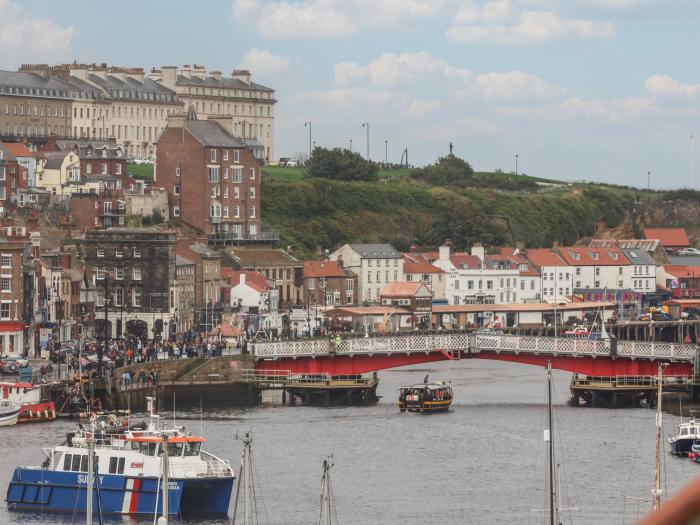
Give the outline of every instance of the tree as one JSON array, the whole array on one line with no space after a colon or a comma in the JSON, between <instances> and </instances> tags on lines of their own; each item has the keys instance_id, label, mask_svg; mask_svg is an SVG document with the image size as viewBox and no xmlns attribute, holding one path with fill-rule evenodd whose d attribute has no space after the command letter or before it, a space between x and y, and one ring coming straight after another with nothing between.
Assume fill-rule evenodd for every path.
<instances>
[{"instance_id":1,"label":"tree","mask_svg":"<svg viewBox=\"0 0 700 525\"><path fill-rule=\"evenodd\" d=\"M346 149L336 148L330 149L317 147L313 151L311 156L306 164L307 172L310 177L331 179L335 180L358 181L377 181L377 167L376 163L366 160L359 154Z\"/></svg>"},{"instance_id":2,"label":"tree","mask_svg":"<svg viewBox=\"0 0 700 525\"><path fill-rule=\"evenodd\" d=\"M468 162L450 153L448 156L440 158L436 164L422 168L415 169L411 172L411 176L415 179L422 180L433 185L446 186L450 185L459 186L465 186L470 184L474 171Z\"/></svg>"}]
</instances>

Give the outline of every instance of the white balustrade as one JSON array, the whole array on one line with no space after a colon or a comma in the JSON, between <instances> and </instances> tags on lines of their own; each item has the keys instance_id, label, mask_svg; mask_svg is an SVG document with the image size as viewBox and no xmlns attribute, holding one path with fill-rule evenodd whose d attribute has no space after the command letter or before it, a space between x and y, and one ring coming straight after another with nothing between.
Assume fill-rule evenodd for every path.
<instances>
[{"instance_id":1,"label":"white balustrade","mask_svg":"<svg viewBox=\"0 0 700 525\"><path fill-rule=\"evenodd\" d=\"M334 355L381 354L404 354L459 350L474 353L485 352L563 355L582 356L611 356L611 341L510 335L462 334L406 335L341 339L339 346L332 339L313 339L255 343L254 354L256 358L313 357ZM695 345L656 342L617 341L617 357L632 359L656 359L682 361L693 361L695 357ZM470 337L474 342L474 348L470 347Z\"/></svg>"}]
</instances>

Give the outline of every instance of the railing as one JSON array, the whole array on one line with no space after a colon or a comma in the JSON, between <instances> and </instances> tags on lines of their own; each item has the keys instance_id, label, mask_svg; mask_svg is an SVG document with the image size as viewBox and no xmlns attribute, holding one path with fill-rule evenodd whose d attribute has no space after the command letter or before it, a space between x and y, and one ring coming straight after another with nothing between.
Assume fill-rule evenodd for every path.
<instances>
[{"instance_id":1,"label":"railing","mask_svg":"<svg viewBox=\"0 0 700 525\"><path fill-rule=\"evenodd\" d=\"M279 233L270 231L263 231L256 234L229 232L217 232L208 235L208 242L213 243L240 242L260 241L265 242L275 242L279 241Z\"/></svg>"},{"instance_id":2,"label":"railing","mask_svg":"<svg viewBox=\"0 0 700 525\"><path fill-rule=\"evenodd\" d=\"M228 477L232 476L232 471L230 463L228 460L214 459L216 460L205 461L207 467L206 472L201 474L200 477Z\"/></svg>"},{"instance_id":3,"label":"railing","mask_svg":"<svg viewBox=\"0 0 700 525\"><path fill-rule=\"evenodd\" d=\"M629 376L625 375L621 376L585 376L580 374L573 377L571 383L576 386L587 386L599 384L603 384L611 386L632 387L651 387L656 388L658 381L657 376ZM675 376L663 376L662 384L666 386L693 384L691 376Z\"/></svg>"},{"instance_id":4,"label":"railing","mask_svg":"<svg viewBox=\"0 0 700 525\"><path fill-rule=\"evenodd\" d=\"M696 349L694 345L657 342L616 341L616 355L611 341L510 335L489 335L460 333L448 335L425 335L355 338L344 339L338 345L332 340L302 340L255 343L254 354L256 358L273 358L314 356L336 356L362 354L366 355L402 353L407 354L458 350L471 353L490 352L584 356L594 357L615 355L619 357L633 359L637 358L682 361L694 361Z\"/></svg>"}]
</instances>

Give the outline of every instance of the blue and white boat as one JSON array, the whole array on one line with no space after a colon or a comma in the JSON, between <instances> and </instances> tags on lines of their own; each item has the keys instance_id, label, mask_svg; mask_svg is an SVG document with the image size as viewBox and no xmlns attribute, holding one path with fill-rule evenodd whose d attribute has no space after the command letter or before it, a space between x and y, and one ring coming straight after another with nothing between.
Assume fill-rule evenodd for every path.
<instances>
[{"instance_id":1,"label":"blue and white boat","mask_svg":"<svg viewBox=\"0 0 700 525\"><path fill-rule=\"evenodd\" d=\"M163 507L163 447L167 440L168 515L227 515L234 481L234 474L229 462L202 450L203 437L185 434L182 427L166 428L152 411L153 400L149 399L150 420L144 428L87 430L68 435L64 444L43 450L47 458L41 466L19 467L15 469L6 497L9 508L19 510L69 512L87 512L88 452L92 442L95 454L95 480L93 488L93 512L108 515L161 515Z\"/></svg>"},{"instance_id":2,"label":"blue and white boat","mask_svg":"<svg viewBox=\"0 0 700 525\"><path fill-rule=\"evenodd\" d=\"M691 417L687 422L682 422L678 425L676 434L668 436L668 441L671 447L671 452L676 455L686 456L691 452L694 444L700 444L700 421L697 421L695 417Z\"/></svg>"}]
</instances>

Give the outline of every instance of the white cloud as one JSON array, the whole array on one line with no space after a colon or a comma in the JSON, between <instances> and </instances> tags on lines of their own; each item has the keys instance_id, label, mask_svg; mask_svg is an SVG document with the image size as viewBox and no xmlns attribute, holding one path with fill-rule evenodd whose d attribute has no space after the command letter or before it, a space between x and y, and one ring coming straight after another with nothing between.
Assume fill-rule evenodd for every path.
<instances>
[{"instance_id":1,"label":"white cloud","mask_svg":"<svg viewBox=\"0 0 700 525\"><path fill-rule=\"evenodd\" d=\"M650 77L645 81L644 85L647 90L654 95L672 97L682 97L691 98L696 96L700 91L700 85L694 84L686 84L674 79L667 75L655 75Z\"/></svg>"},{"instance_id":2,"label":"white cloud","mask_svg":"<svg viewBox=\"0 0 700 525\"><path fill-rule=\"evenodd\" d=\"M422 118L431 113L440 107L441 103L436 100L421 100L417 99L411 101L408 105L406 109L406 113L411 116L418 119Z\"/></svg>"},{"instance_id":3,"label":"white cloud","mask_svg":"<svg viewBox=\"0 0 700 525\"><path fill-rule=\"evenodd\" d=\"M336 65L334 71L335 83L342 85L365 81L375 86L384 87L391 87L401 83L414 84L420 81L430 83L435 81L454 80L460 82L466 82L471 77L468 69L453 66L443 60L433 57L425 51L418 52L407 52L397 55L393 53L384 53L365 66L350 62L342 62Z\"/></svg>"},{"instance_id":4,"label":"white cloud","mask_svg":"<svg viewBox=\"0 0 700 525\"><path fill-rule=\"evenodd\" d=\"M234 0L234 17L241 23L253 24L266 38L339 38L357 33L362 27L395 25L404 27L405 21L413 19L419 22L442 11L446 0L277 0L266 2L255 0Z\"/></svg>"},{"instance_id":5,"label":"white cloud","mask_svg":"<svg viewBox=\"0 0 700 525\"><path fill-rule=\"evenodd\" d=\"M240 64L242 68L246 68L252 70L257 74L266 75L272 75L281 73L289 69L290 65L290 60L283 56L274 54L270 51L256 48L252 48L246 54Z\"/></svg>"},{"instance_id":6,"label":"white cloud","mask_svg":"<svg viewBox=\"0 0 700 525\"><path fill-rule=\"evenodd\" d=\"M548 84L539 77L519 71L510 71L512 72L500 73L495 72L479 75L476 79L476 87L481 94L486 98L493 99L510 99L532 97L537 98L556 97L564 95L566 90L559 86L553 86Z\"/></svg>"},{"instance_id":7,"label":"white cloud","mask_svg":"<svg viewBox=\"0 0 700 525\"><path fill-rule=\"evenodd\" d=\"M76 33L74 26L63 27L49 18L43 18L19 5L9 0L0 0L0 61L3 67L12 67L20 64L11 62L17 58L21 57L21 62L39 61L44 62L65 59Z\"/></svg>"},{"instance_id":8,"label":"white cloud","mask_svg":"<svg viewBox=\"0 0 700 525\"><path fill-rule=\"evenodd\" d=\"M456 43L491 42L496 43L539 42L550 41L559 38L587 38L591 39L610 38L616 35L613 22L562 18L551 11L525 11L515 14L508 2L500 2L493 6L497 2L488 2L480 7L470 4L457 14L454 24L446 32L448 39Z\"/></svg>"},{"instance_id":9,"label":"white cloud","mask_svg":"<svg viewBox=\"0 0 700 525\"><path fill-rule=\"evenodd\" d=\"M529 120L537 120L549 122L558 122L585 119L606 121L616 124L626 120L657 111L653 97L627 97L607 100L589 99L577 96L571 96L562 101L531 106L499 106L494 109L502 115L516 117L523 117Z\"/></svg>"}]
</instances>

